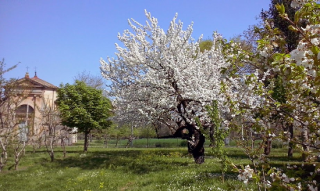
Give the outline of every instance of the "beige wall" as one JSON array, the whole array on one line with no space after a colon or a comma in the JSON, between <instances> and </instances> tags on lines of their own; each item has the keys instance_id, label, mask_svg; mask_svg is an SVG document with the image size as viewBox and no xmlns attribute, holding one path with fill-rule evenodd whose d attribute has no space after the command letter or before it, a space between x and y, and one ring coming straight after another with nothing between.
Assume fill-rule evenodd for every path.
<instances>
[{"instance_id":1,"label":"beige wall","mask_svg":"<svg viewBox=\"0 0 320 191\"><path fill-rule=\"evenodd\" d=\"M45 105L43 104L48 104L51 106L53 106L56 99L57 99L57 95L56 91L52 90L43 90L43 92L39 95L30 95L25 99L20 102L19 106L23 105L27 105L31 106L34 110L34 115L35 113L33 125L32 123L27 125L33 126L33 133L37 134L38 133L39 133L41 129L40 130L41 122L40 118L41 116L39 110L40 109Z\"/></svg>"},{"instance_id":2,"label":"beige wall","mask_svg":"<svg viewBox=\"0 0 320 191\"><path fill-rule=\"evenodd\" d=\"M45 92L44 90L43 96L47 103L49 103L51 106L54 105L54 101L57 99L57 95L56 91L52 90L46 90Z\"/></svg>"}]
</instances>

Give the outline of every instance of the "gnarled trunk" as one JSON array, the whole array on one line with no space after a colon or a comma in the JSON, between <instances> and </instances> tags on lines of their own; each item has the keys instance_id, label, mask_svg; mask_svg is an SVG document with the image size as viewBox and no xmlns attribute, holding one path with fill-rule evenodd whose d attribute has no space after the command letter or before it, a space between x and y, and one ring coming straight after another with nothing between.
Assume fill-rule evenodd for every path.
<instances>
[{"instance_id":1,"label":"gnarled trunk","mask_svg":"<svg viewBox=\"0 0 320 191\"><path fill-rule=\"evenodd\" d=\"M183 139L187 139L188 141L188 152L192 154L194 159L197 164L201 164L204 163L204 146L205 138L204 136L199 129L197 129L195 125L185 125L187 126L183 126L178 129L173 136L174 137L180 137ZM183 132L186 128L188 131L188 133Z\"/></svg>"},{"instance_id":2,"label":"gnarled trunk","mask_svg":"<svg viewBox=\"0 0 320 191\"><path fill-rule=\"evenodd\" d=\"M194 131L192 136L191 138L193 139L188 141L188 150L190 154L191 152L193 156L195 161L197 164L201 164L204 163L204 146L205 138L203 134L198 130L194 128Z\"/></svg>"}]
</instances>

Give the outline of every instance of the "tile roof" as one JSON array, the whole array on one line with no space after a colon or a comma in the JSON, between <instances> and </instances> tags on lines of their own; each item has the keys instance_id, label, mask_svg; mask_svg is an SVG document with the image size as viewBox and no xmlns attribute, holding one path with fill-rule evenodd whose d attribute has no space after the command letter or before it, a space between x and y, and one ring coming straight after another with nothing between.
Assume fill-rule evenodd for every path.
<instances>
[{"instance_id":1,"label":"tile roof","mask_svg":"<svg viewBox=\"0 0 320 191\"><path fill-rule=\"evenodd\" d=\"M41 79L36 76L32 77L34 78L29 78L30 81L33 81L48 88L57 89L58 89L58 87L52 84Z\"/></svg>"},{"instance_id":2,"label":"tile roof","mask_svg":"<svg viewBox=\"0 0 320 191\"><path fill-rule=\"evenodd\" d=\"M32 83L36 85L44 86L45 88L54 89L58 89L58 87L52 84L37 77L36 72L35 75L33 78L30 78L28 72L27 72L24 78L23 78L17 81L23 82L22 81L26 80L31 82Z\"/></svg>"}]
</instances>

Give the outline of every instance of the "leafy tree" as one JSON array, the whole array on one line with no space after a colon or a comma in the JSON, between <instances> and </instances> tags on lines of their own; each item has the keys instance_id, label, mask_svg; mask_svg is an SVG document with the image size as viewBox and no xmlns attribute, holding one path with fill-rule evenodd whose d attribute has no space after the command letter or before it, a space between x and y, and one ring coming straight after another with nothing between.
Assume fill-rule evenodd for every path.
<instances>
[{"instance_id":1,"label":"leafy tree","mask_svg":"<svg viewBox=\"0 0 320 191\"><path fill-rule=\"evenodd\" d=\"M297 30L292 30L297 27L301 28L306 26L307 19L297 19L299 14L296 15L299 9L299 6L292 6L296 1L288 0L272 0L268 11L262 11L260 15L261 19L267 23L264 27L265 34L261 35L261 39L266 38L264 37L270 35L270 32L277 36L278 40L273 42L274 48L273 46L273 51L276 52L289 53L295 49L296 49L300 39L301 39L302 35L297 32ZM268 78L265 82L269 83L274 80L275 85L273 91L272 97L276 100L281 103L286 103L286 98L285 83L278 83L283 80L281 75L278 75L278 72L273 72L273 75ZM283 120L280 120L281 125L285 131L289 131L290 139L293 139L294 130L294 126L290 123L285 123L286 125L283 124ZM293 145L290 140L288 151L288 157L293 157ZM286 16L280 15L277 6L281 5L285 11ZM284 118L280 116L278 111L274 116L275 119ZM292 110L286 109L287 116L292 115ZM291 21L295 21L294 26L293 26ZM269 79L273 77L275 79ZM259 32L261 33L261 29Z\"/></svg>"},{"instance_id":2,"label":"leafy tree","mask_svg":"<svg viewBox=\"0 0 320 191\"><path fill-rule=\"evenodd\" d=\"M206 39L208 40L204 40L199 43L199 47L201 52L204 52L206 50L211 50L212 47L214 42L212 41L214 40Z\"/></svg>"},{"instance_id":3,"label":"leafy tree","mask_svg":"<svg viewBox=\"0 0 320 191\"><path fill-rule=\"evenodd\" d=\"M262 10L260 17L263 23L251 26L239 38L232 39L236 42L242 41L241 45L242 51L252 52L251 57L260 61L252 61L247 62L250 70L244 70L248 73L253 73L255 69L259 70L259 77L264 82L263 86L267 87L271 84L274 84L272 91L271 97L275 100L281 103L286 103L286 93L282 77L278 72L272 71L268 77L263 77L264 73L270 71L270 67L273 68L269 64L270 58L268 57L259 56L261 51L263 53L262 49L269 49L275 53L288 53L296 48L299 41L299 35L295 30L290 30L291 24L288 19L293 20L298 9L291 6L292 0L271 0L270 8L266 11ZM269 117L273 122L272 126L277 127L277 131L289 131L292 139L293 137L293 125L290 123L284 123L284 116L278 111L274 111L273 115ZM288 20L279 15L279 11L276 9L277 4L282 4L286 12ZM267 155L270 153L271 145L271 138L266 138L265 154ZM262 43L264 38L268 38L271 32L274 38L270 42L272 43ZM291 142L289 142L288 156L292 156L293 150L293 146ZM302 19L296 22L297 25L302 26L306 20ZM290 109L287 108L287 113L291 113Z\"/></svg>"},{"instance_id":4,"label":"leafy tree","mask_svg":"<svg viewBox=\"0 0 320 191\"><path fill-rule=\"evenodd\" d=\"M262 35L258 42L257 51L254 53L249 53L238 49L238 51L246 55L242 57L240 55L236 57L255 64L262 63L260 68L254 73L248 75L242 79L243 85L247 90L244 95L240 94L237 99L228 98L230 101L230 110L236 117L230 121L230 125L238 126L241 132L241 124L236 121L245 121L245 124L252 133L259 133L263 139L259 144L249 148L247 139L239 140L241 146L243 146L246 153L250 159L252 168L248 165L246 169L240 170L239 179L247 182L249 178L244 176L250 171L250 177L255 177L256 182L259 186L259 190L268 188L272 190L278 189L289 190L314 190L320 186L318 182L311 182L319 175L315 168L308 170L302 166L302 172L306 175L302 180L294 176L302 176L293 172L289 181L287 174L291 170L285 169L281 170L271 167L268 161L268 156L260 152L267 144L267 140L274 138L280 138L300 149L302 153L309 155L302 160L310 162L310 166L317 166L317 157L319 152L320 92L319 70L320 46L319 28L320 20L320 5L314 0L293 0L290 5L294 8L300 8L296 12L293 21L289 18L284 4L277 4L276 7L281 17L285 20L290 23L290 29L298 33L300 38L296 48L289 53L288 48L284 42L287 41L278 28L271 27L271 23L267 21ZM301 136L293 135L293 131L287 129L284 131L277 131L275 125L276 119L282 121L284 125L293 127L298 131L302 132ZM307 26L301 26L300 21L306 21ZM271 180L267 179L266 172L271 176ZM304 152L307 147L312 148L308 152ZM233 58L227 57L231 63ZM234 83L241 82L238 78ZM275 119L275 115L281 116ZM295 167L292 171L298 171ZM227 48L232 49L232 45ZM239 77L234 74L234 78Z\"/></svg>"},{"instance_id":5,"label":"leafy tree","mask_svg":"<svg viewBox=\"0 0 320 191\"><path fill-rule=\"evenodd\" d=\"M61 113L62 124L71 127L77 127L79 131L84 133L85 137L84 146L84 151L86 152L88 148L88 134L94 129L104 129L110 126L111 122L109 120L111 113L112 106L110 100L102 95L102 90L98 90L85 84L85 83L80 81L76 81L74 85L67 84L65 85L61 85L57 92L58 94L57 104Z\"/></svg>"},{"instance_id":6,"label":"leafy tree","mask_svg":"<svg viewBox=\"0 0 320 191\"><path fill-rule=\"evenodd\" d=\"M271 23L271 27L276 28L279 30L280 34L284 37L286 50L287 53L292 51L292 50L296 49L297 46L299 41L299 34L293 30L290 29L290 27L291 23L287 20L280 16L278 11L276 7L277 4L282 4L284 7L288 18L293 21L295 16L295 14L298 9L294 7L291 6L292 0L271 0L271 3L269 7L269 10L265 11L262 11L260 15L263 21L267 20ZM299 21L299 25L303 25L303 22Z\"/></svg>"}]
</instances>

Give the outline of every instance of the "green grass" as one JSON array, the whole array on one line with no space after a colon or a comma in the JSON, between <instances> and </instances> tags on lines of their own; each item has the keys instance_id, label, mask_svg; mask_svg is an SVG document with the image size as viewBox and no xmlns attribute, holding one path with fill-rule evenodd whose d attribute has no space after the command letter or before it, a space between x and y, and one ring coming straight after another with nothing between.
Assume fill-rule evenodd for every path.
<instances>
[{"instance_id":1,"label":"green grass","mask_svg":"<svg viewBox=\"0 0 320 191\"><path fill-rule=\"evenodd\" d=\"M241 186L241 182L237 180L237 174L230 171L226 174L226 182L222 184L219 160L210 154L210 149L206 147L206 160L204 164L198 165L194 163L192 156L188 155L186 147L174 148L104 148L97 142L90 146L88 151L85 155L82 151L82 146L80 143L71 147L67 147L67 157L63 159L62 148L56 147L56 158L54 162L50 162L49 156L44 149L39 149L36 153L32 153L31 147L27 149L26 154L22 159L18 171L13 170L11 161L0 175L0 190L6 191L39 190L74 190L78 191L91 190L117 190L121 191L128 190L132 191L151 190L219 190L227 190L228 185ZM279 166L298 161L298 156L290 160L285 157L286 151L282 149L273 149L270 162ZM241 150L235 147L228 147L227 149L229 156L237 165L250 163L246 157ZM251 184L247 188L251 188L256 191L255 185Z\"/></svg>"},{"instance_id":2,"label":"green grass","mask_svg":"<svg viewBox=\"0 0 320 191\"><path fill-rule=\"evenodd\" d=\"M187 140L184 140L180 138L165 138L167 139L150 138L148 139L145 138L141 139L134 139L132 143L132 147L137 148L172 148L181 147L185 148L187 145ZM116 145L116 140L112 139L113 140L108 140L107 147L108 148L125 148L128 142L128 140L127 139L123 139L119 140L118 145ZM99 140L94 140L90 143L90 147L105 147L104 142L105 141L101 139ZM73 146L78 146L82 147L83 145L83 140L81 140ZM205 142L205 146L208 146L210 143L209 139ZM231 141L230 146L234 146L237 144L233 141Z\"/></svg>"},{"instance_id":3,"label":"green grass","mask_svg":"<svg viewBox=\"0 0 320 191\"><path fill-rule=\"evenodd\" d=\"M151 138L149 139L134 139L132 143L132 147L139 148L151 148L160 147L167 148L182 147L186 147L187 145L187 141L185 140L180 139L176 138L168 139L163 139ZM127 146L128 140L126 139L123 139L119 140L118 145L116 145L116 140L108 140L107 148L113 148L117 147L118 148L123 148ZM95 140L89 144L92 147L105 147L104 142L104 140ZM84 145L83 144L83 141L81 141L74 145L80 146Z\"/></svg>"}]
</instances>

